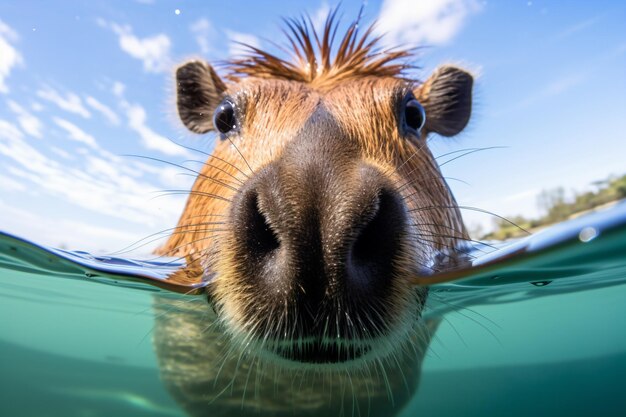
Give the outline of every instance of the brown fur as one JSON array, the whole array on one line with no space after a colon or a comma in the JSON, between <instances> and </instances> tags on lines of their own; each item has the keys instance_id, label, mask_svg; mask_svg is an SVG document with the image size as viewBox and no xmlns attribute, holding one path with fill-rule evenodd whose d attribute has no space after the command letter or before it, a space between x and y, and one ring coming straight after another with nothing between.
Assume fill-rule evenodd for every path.
<instances>
[{"instance_id":1,"label":"brown fur","mask_svg":"<svg viewBox=\"0 0 626 417\"><path fill-rule=\"evenodd\" d=\"M212 278L209 294L219 314L207 314L208 305L190 305L177 312L167 312L173 307L170 301L161 299L155 304L163 313L157 321L156 343L162 374L172 394L194 415L232 415L253 410L263 415L304 415L361 413L386 416L407 401L419 381L419 369L430 338L428 327L419 319L427 290L413 286L409 279L432 268L435 255L454 248L467 236L458 208L425 141L430 132L453 136L465 127L471 111L472 77L463 70L449 66L440 68L423 84L404 75L409 66L397 61L411 57L411 51L379 52L376 39L370 40L371 28L360 37L355 23L347 30L333 55L332 37L336 28L334 13L330 15L320 37L304 22L288 21L293 61L284 60L253 47L248 56L229 62L226 84L208 64L195 61L178 68L178 108L182 121L193 131L202 133L213 129L211 115L223 97L229 95L236 102L239 119L239 133L219 142L198 176L176 230L159 253L187 257L188 267L171 277L172 282L187 283ZM366 166L380 174L400 197L409 221L401 238L401 249L394 258L394 272L387 296L380 301L384 332L381 355L354 369L339 367L318 372L287 368L256 355L260 340L297 324L290 318L294 288L277 295L268 295L251 280L244 279L238 248L240 243L232 221L232 206L246 184L263 171L290 156L295 145L319 112L330 116L334 139L320 138L320 148L305 144L301 149L314 149L301 157L329 170L320 183L304 189L298 163L287 166L275 181L286 181L283 208L296 216L318 201L325 201L328 223L356 209L346 196L359 192L358 166ZM399 108L405 96L411 92L426 108L427 122L419 137L408 135L400 128L402 117ZM344 304L345 311L359 321L358 305ZM244 393L250 380L254 381L254 392Z\"/></svg>"},{"instance_id":2,"label":"brown fur","mask_svg":"<svg viewBox=\"0 0 626 417\"><path fill-rule=\"evenodd\" d=\"M336 11L329 15L323 33L320 37L304 20L287 19L286 23L290 31L287 35L294 61L285 60L257 48L251 47L248 56L230 61L228 79L236 82L243 77L281 79L309 84L314 89L327 90L346 80L370 77L386 77L401 78L404 71L412 67L397 61L411 56L411 51L407 50L386 51L381 53L378 49L379 38L370 38L374 26L369 27L362 36L358 33L358 20L348 28L336 50L333 52L333 39L337 28L335 24Z\"/></svg>"}]
</instances>

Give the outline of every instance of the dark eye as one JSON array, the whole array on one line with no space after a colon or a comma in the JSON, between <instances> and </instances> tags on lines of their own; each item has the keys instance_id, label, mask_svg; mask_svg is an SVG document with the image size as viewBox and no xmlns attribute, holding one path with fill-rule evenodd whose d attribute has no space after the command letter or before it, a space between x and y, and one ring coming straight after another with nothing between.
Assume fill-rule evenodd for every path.
<instances>
[{"instance_id":1,"label":"dark eye","mask_svg":"<svg viewBox=\"0 0 626 417\"><path fill-rule=\"evenodd\" d=\"M414 131L419 135L424 125L426 120L426 116L425 111L423 107L414 97L406 101L404 112L404 119L406 126L410 129Z\"/></svg>"},{"instance_id":2,"label":"dark eye","mask_svg":"<svg viewBox=\"0 0 626 417\"><path fill-rule=\"evenodd\" d=\"M213 118L213 125L220 133L224 134L228 133L237 127L237 121L235 115L235 111L234 104L230 100L226 99L219 104L215 111Z\"/></svg>"}]
</instances>

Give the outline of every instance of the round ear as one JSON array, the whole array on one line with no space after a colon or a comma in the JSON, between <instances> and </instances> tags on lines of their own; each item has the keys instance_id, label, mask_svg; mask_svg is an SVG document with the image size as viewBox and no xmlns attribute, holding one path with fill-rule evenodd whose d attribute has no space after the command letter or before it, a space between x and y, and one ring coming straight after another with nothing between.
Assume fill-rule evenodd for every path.
<instances>
[{"instance_id":1,"label":"round ear","mask_svg":"<svg viewBox=\"0 0 626 417\"><path fill-rule=\"evenodd\" d=\"M426 115L425 132L435 132L443 136L453 136L461 132L467 124L471 115L472 103L473 76L468 72L460 68L452 66L443 66L438 68L424 84L418 87L414 93L425 109Z\"/></svg>"},{"instance_id":2,"label":"round ear","mask_svg":"<svg viewBox=\"0 0 626 417\"><path fill-rule=\"evenodd\" d=\"M206 133L214 128L212 120L214 111L221 101L226 87L214 70L209 64L199 61L190 61L177 68L176 73L177 95L177 107L179 116L181 120L188 129L196 133Z\"/></svg>"}]
</instances>

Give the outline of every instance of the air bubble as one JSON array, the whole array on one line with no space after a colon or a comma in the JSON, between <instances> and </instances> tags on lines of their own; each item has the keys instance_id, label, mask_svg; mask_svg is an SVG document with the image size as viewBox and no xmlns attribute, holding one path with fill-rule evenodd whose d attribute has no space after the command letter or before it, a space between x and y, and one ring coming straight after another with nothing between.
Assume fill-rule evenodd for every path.
<instances>
[{"instance_id":1,"label":"air bubble","mask_svg":"<svg viewBox=\"0 0 626 417\"><path fill-rule=\"evenodd\" d=\"M598 236L598 231L596 228L592 227L584 227L579 233L579 240L584 243L586 243L592 240L596 237Z\"/></svg>"}]
</instances>

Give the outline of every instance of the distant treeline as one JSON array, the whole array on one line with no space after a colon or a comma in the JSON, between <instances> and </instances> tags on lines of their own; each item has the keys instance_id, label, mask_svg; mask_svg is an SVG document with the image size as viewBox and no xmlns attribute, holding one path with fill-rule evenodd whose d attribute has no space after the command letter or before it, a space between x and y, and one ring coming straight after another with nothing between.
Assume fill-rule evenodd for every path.
<instances>
[{"instance_id":1,"label":"distant treeline","mask_svg":"<svg viewBox=\"0 0 626 417\"><path fill-rule=\"evenodd\" d=\"M593 183L597 190L580 193L575 193L573 199L566 197L565 189L561 187L555 189L542 191L537 198L537 202L544 215L536 219L528 219L522 216L508 218L509 221L498 219L495 223L494 231L482 236L481 239L493 239L498 240L527 235L521 228L528 230L539 228L568 219L580 213L594 209L600 206L626 198L626 175L619 177L613 177ZM509 222L514 223L520 227L515 226Z\"/></svg>"}]
</instances>

